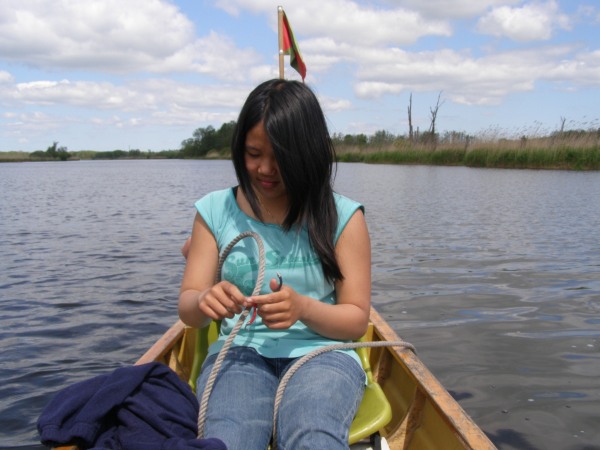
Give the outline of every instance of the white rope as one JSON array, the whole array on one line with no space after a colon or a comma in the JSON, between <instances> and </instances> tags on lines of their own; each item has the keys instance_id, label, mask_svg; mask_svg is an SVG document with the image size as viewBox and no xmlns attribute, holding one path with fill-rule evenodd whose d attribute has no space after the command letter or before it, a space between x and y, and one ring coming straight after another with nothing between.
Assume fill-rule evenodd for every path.
<instances>
[{"instance_id":1,"label":"white rope","mask_svg":"<svg viewBox=\"0 0 600 450\"><path fill-rule=\"evenodd\" d=\"M324 353L332 351L341 350L363 348L388 347L401 347L416 352L415 347L409 343L402 340L398 341L387 341L365 342L354 342L334 344L316 349L297 360L288 370L280 382L276 392L274 408L273 423L273 438L271 446L272 450L277 450L277 419L279 407L283 396L284 391L289 381L299 368L311 359Z\"/></svg>"},{"instance_id":2,"label":"white rope","mask_svg":"<svg viewBox=\"0 0 600 450\"><path fill-rule=\"evenodd\" d=\"M206 419L208 403L217 375L220 370L225 357L246 318L249 314L250 308L246 308L239 317L218 355L208 379L201 399L197 425L198 438L202 438L204 433L204 426ZM254 232L248 231L242 233L232 240L222 253L219 260L217 276L215 282L221 281L221 273L223 264L231 249L241 240L247 237L253 237L258 245L259 257L259 267L255 287L251 296L259 295L264 279L265 267L264 246L262 240L258 234Z\"/></svg>"},{"instance_id":3,"label":"white rope","mask_svg":"<svg viewBox=\"0 0 600 450\"><path fill-rule=\"evenodd\" d=\"M317 349L307 354L296 361L285 374L278 387L275 398L273 421L273 439L271 445L272 450L277 450L277 416L283 393L290 379L302 365L311 359L321 354L332 351L367 347L371 348L378 347L401 347L416 352L415 347L409 343L402 340L398 341L356 342L333 344ZM249 313L250 309L246 308L242 313L220 351L209 376L202 396L198 418L198 439L203 437L209 399L217 376L226 355ZM264 245L259 235L251 230L242 233L232 240L222 253L219 260L218 271L215 282L219 282L221 278L222 265L232 248L241 240L247 237L253 237L257 243L259 252L259 266L256 283L252 296L258 295L263 283L265 271Z\"/></svg>"}]
</instances>

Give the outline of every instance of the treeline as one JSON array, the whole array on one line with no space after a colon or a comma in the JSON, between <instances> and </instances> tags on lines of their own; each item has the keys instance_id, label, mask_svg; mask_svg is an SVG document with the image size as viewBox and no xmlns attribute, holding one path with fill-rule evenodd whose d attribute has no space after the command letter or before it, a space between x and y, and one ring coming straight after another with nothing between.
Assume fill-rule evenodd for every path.
<instances>
[{"instance_id":1,"label":"treeline","mask_svg":"<svg viewBox=\"0 0 600 450\"><path fill-rule=\"evenodd\" d=\"M232 121L222 125L218 130L211 126L202 127L195 130L192 138L182 141L180 150L182 158L202 158L210 155L221 156L229 154L236 122ZM373 135L359 134L354 135L350 134L334 133L331 138L338 152L343 152L352 148L380 148L400 142L405 142L409 139L403 135L395 135L385 130L378 130ZM422 132L418 130L413 133L412 144L425 144L434 142L441 143L467 143L472 137L463 132L446 132L442 134L427 132Z\"/></svg>"},{"instance_id":2,"label":"treeline","mask_svg":"<svg viewBox=\"0 0 600 450\"><path fill-rule=\"evenodd\" d=\"M475 167L544 168L600 170L600 129L584 129L564 130L564 121L560 129L545 136L528 136L524 134L513 138L503 138L501 133L492 134L470 135L464 132L448 131L441 133L430 131L420 132L418 128L407 135L397 135L381 129L370 135L333 133L332 138L339 160L345 162L401 164L460 165ZM90 160L213 158L222 159L230 157L230 147L236 123L232 121L222 125L219 129L209 126L196 129L191 138L183 140L179 149L158 151L124 150L102 151L71 151L55 142L45 151L38 151L27 154L22 152L5 152L0 155L0 161L37 161L85 159Z\"/></svg>"},{"instance_id":3,"label":"treeline","mask_svg":"<svg viewBox=\"0 0 600 450\"><path fill-rule=\"evenodd\" d=\"M180 150L144 151L137 149L126 150L98 151L88 150L72 151L68 151L67 147L56 147L56 142L45 151L35 151L30 153L18 152L3 152L0 156L0 162L49 161L90 160L111 160L134 159L178 159L182 158L182 154Z\"/></svg>"},{"instance_id":4,"label":"treeline","mask_svg":"<svg viewBox=\"0 0 600 450\"><path fill-rule=\"evenodd\" d=\"M91 151L86 151L76 152L76 155L81 159L106 160L131 159L176 159L181 158L181 152L178 150L164 150L156 152L150 151L142 151L138 149L134 149L126 151L122 150L104 151L99 152Z\"/></svg>"}]
</instances>

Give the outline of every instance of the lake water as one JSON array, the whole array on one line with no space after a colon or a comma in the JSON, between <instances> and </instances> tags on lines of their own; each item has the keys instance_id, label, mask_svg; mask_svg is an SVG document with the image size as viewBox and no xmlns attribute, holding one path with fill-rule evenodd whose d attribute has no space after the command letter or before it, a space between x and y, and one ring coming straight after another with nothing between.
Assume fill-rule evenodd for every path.
<instances>
[{"instance_id":1,"label":"lake water","mask_svg":"<svg viewBox=\"0 0 600 450\"><path fill-rule=\"evenodd\" d=\"M414 344L423 361L500 449L600 449L600 172L524 171L441 167L340 164L337 171L336 190L365 204L373 248L373 304L401 337ZM0 421L0 448L40 449L34 422L54 393L70 384L133 363L177 317L176 305L183 262L179 250L193 223L193 202L207 192L235 184L234 173L228 161L151 161L96 161L0 164Z\"/></svg>"}]
</instances>

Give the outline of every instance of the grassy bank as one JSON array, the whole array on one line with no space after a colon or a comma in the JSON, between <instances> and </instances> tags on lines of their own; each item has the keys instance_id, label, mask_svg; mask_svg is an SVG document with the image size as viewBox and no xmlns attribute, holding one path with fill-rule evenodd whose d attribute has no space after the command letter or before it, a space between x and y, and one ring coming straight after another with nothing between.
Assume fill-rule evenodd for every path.
<instances>
[{"instance_id":1,"label":"grassy bank","mask_svg":"<svg viewBox=\"0 0 600 450\"><path fill-rule=\"evenodd\" d=\"M501 140L497 142L472 142L460 145L444 144L439 145L411 144L404 140L379 148L337 147L338 159L343 162L356 162L390 164L414 164L460 166L492 168L537 169L586 170L600 170L600 142L582 142L543 138L539 139L523 139L515 141Z\"/></svg>"},{"instance_id":2,"label":"grassy bank","mask_svg":"<svg viewBox=\"0 0 600 450\"><path fill-rule=\"evenodd\" d=\"M396 136L381 132L369 137L363 135L357 136L334 136L333 140L339 161L387 164L410 164L460 166L492 168L581 170L600 170L600 128L588 130L576 130L555 132L545 137L523 137L512 139L508 139L488 136L474 137L461 133L447 133L442 136L423 135L412 142L404 136ZM197 155L186 153L184 149L155 152L135 150L125 151L119 150L100 152L82 150L68 153L69 159L157 159L161 158L230 159L229 149L213 150ZM0 152L0 162L43 161L58 160L49 156L50 147L46 152L39 151L31 153L21 152Z\"/></svg>"},{"instance_id":3,"label":"grassy bank","mask_svg":"<svg viewBox=\"0 0 600 450\"><path fill-rule=\"evenodd\" d=\"M0 162L23 162L32 161L29 153L23 152L12 151L10 152L0 152Z\"/></svg>"}]
</instances>

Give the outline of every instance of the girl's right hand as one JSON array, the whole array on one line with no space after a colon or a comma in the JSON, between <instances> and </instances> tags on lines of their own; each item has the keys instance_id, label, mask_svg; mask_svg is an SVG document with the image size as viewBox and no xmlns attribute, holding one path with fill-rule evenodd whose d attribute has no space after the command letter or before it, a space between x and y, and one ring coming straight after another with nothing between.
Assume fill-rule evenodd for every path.
<instances>
[{"instance_id":1,"label":"girl's right hand","mask_svg":"<svg viewBox=\"0 0 600 450\"><path fill-rule=\"evenodd\" d=\"M200 293L198 297L198 308L205 316L215 320L221 320L225 318L232 318L243 311L249 305L247 297L243 295L235 285L227 281L221 281L210 288Z\"/></svg>"}]
</instances>

